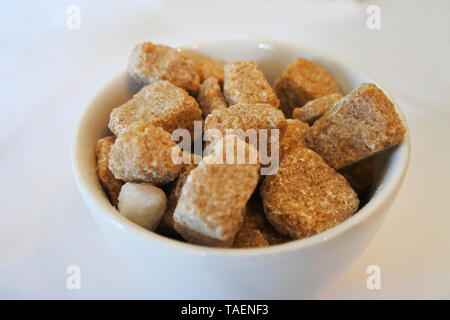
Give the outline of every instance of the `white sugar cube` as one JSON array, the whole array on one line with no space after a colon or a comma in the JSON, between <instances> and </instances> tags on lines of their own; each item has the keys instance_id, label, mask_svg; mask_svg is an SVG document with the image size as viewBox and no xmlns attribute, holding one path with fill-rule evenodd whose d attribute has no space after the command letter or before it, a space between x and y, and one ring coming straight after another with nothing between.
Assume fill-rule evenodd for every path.
<instances>
[{"instance_id":1,"label":"white sugar cube","mask_svg":"<svg viewBox=\"0 0 450 320\"><path fill-rule=\"evenodd\" d=\"M118 207L120 213L128 219L141 226L150 230L155 230L159 223L166 209L166 195L161 189L153 185L145 183L132 183L128 182L122 186L118 199L119 200Z\"/></svg>"}]
</instances>

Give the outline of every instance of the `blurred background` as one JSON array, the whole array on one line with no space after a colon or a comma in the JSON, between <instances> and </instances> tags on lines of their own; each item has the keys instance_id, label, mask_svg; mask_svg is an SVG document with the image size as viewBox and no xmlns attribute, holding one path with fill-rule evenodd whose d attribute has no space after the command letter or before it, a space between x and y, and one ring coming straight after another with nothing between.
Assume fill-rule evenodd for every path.
<instances>
[{"instance_id":1,"label":"blurred background","mask_svg":"<svg viewBox=\"0 0 450 320\"><path fill-rule=\"evenodd\" d=\"M0 228L0 298L163 298L141 283L140 279L109 247L97 228L75 187L71 172L70 153L72 133L82 111L93 96L110 79L125 68L128 56L134 44L144 41L180 46L218 38L258 38L294 42L323 50L350 62L379 81L397 97L410 125L413 150L409 172L399 196L376 239L352 267L317 298L450 298L450 209L449 139L450 135L450 0L386 0L358 1L343 0L275 1L248 0L206 1L66 1L9 1L0 2L1 79L0 134L0 191L3 207ZM79 265L83 272L82 290L68 290L66 286L66 267L73 264ZM366 286L366 268L373 264L381 266L382 290L368 290ZM374 22L373 15L378 9L379 19Z\"/></svg>"}]
</instances>

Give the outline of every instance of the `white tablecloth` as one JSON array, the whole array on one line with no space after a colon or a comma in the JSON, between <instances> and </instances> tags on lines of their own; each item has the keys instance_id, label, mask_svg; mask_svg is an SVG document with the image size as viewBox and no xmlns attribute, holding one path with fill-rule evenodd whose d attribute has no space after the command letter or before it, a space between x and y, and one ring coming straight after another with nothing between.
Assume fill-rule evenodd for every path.
<instances>
[{"instance_id":1,"label":"white tablecloth","mask_svg":"<svg viewBox=\"0 0 450 320\"><path fill-rule=\"evenodd\" d=\"M263 1L116 1L10 1L0 3L1 65L2 103L0 107L0 167L2 210L0 229L0 298L145 298L159 295L142 285L138 278L105 242L76 189L70 167L70 146L73 129L82 110L100 87L124 68L129 52L134 44L145 40L177 46L211 39L234 37L253 37L292 41L328 51L349 61L381 82L397 96L409 122L412 138L412 152L410 168L401 192L381 230L369 247L350 269L317 298L450 298L450 169L450 89L450 2L446 0L434 1ZM66 267L75 264L83 270L82 290L68 290L66 286ZM373 264L381 267L382 290L368 290L366 286L366 267ZM369 30L366 26L366 8L373 3L381 8L381 30ZM66 25L69 5L77 5L81 11L80 30L69 30ZM179 297L187 298L186 293L179 292Z\"/></svg>"}]
</instances>

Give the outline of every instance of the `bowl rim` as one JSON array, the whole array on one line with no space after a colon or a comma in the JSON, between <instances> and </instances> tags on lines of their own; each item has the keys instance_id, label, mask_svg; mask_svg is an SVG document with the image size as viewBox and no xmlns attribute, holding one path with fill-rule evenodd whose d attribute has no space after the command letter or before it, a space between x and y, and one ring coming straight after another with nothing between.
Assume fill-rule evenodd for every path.
<instances>
[{"instance_id":1,"label":"bowl rim","mask_svg":"<svg viewBox=\"0 0 450 320\"><path fill-rule=\"evenodd\" d=\"M148 230L132 222L118 213L117 209L108 202L109 205L99 200L87 191L86 180L87 170L82 171L77 155L77 151L80 147L79 138L82 127L90 112L95 106L95 102L106 94L106 89L121 78L126 76L126 71L122 71L104 84L96 93L82 112L79 118L72 137L71 157L72 169L77 186L85 202L88 202L110 222L127 232L166 247L166 249L179 250L186 253L203 256L237 257L248 258L280 254L316 246L325 242L330 241L342 234L358 226L381 210L402 184L409 164L410 152L410 139L409 128L404 114L391 94L378 81L342 59L324 51L293 42L262 39L251 37L247 38L225 38L198 42L180 47L181 50L197 50L204 46L224 45L224 42L244 42L248 46L250 41L261 49L261 45L291 47L310 52L325 59L330 60L369 79L383 90L388 97L394 104L396 110L406 129L404 140L394 148L402 148L399 158L394 164L393 173L383 179L383 184L366 204L355 214L341 223L331 228L310 237L290 241L286 243L260 248L217 248L191 244L172 239ZM93 209L88 205L90 212Z\"/></svg>"}]
</instances>

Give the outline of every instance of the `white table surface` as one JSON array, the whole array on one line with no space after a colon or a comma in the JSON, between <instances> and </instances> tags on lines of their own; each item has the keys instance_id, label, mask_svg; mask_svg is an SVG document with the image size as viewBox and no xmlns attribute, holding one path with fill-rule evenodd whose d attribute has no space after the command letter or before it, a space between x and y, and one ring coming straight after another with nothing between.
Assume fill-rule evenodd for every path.
<instances>
[{"instance_id":1,"label":"white table surface","mask_svg":"<svg viewBox=\"0 0 450 320\"><path fill-rule=\"evenodd\" d=\"M374 240L360 258L333 284L317 297L321 299L352 298L450 298L450 4L449 0L431 1L346 1L342 0L288 1L118 1L114 3L103 1L11 1L0 3L1 85L2 89L0 111L0 169L2 209L0 228L0 298L144 298L157 295L139 281L140 275L129 269L104 240L83 202L74 184L70 162L70 146L73 129L82 110L100 87L124 68L129 52L134 44L145 40L177 46L211 39L234 37L254 37L298 42L330 52L352 63L381 82L396 95L410 126L412 145L411 163L404 185L388 217ZM368 290L366 286L366 267L373 264L381 267L382 290ZM82 271L82 290L67 290L67 265L79 265ZM369 30L366 26L366 7L373 3L381 8L381 30ZM73 4L81 8L81 30L70 30L66 27L67 7Z\"/></svg>"}]
</instances>

